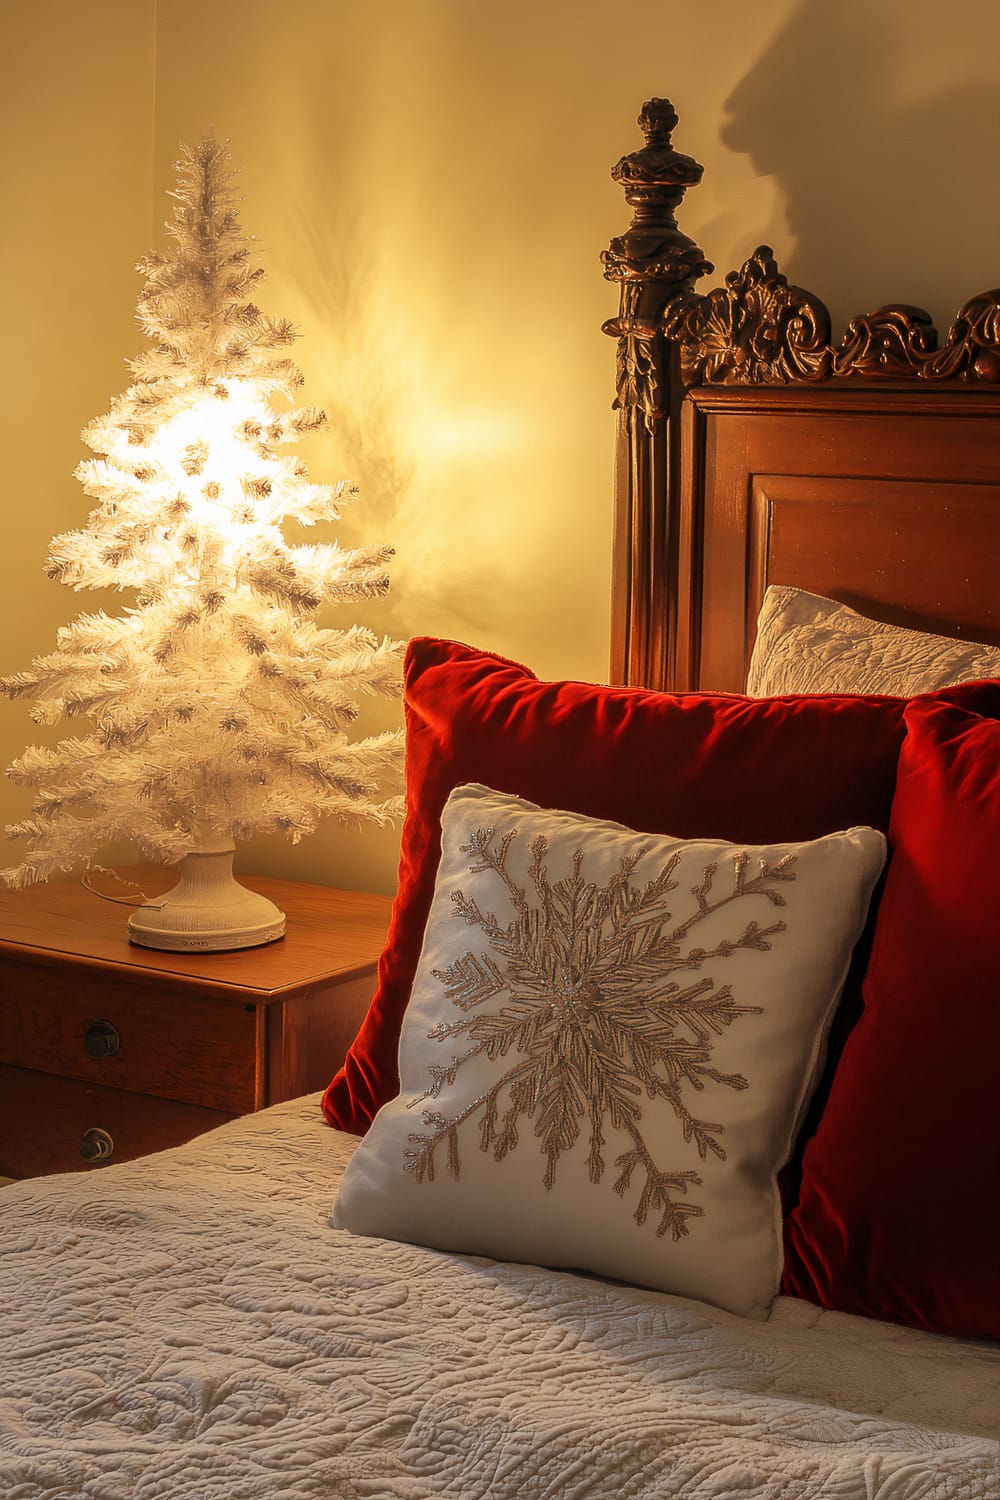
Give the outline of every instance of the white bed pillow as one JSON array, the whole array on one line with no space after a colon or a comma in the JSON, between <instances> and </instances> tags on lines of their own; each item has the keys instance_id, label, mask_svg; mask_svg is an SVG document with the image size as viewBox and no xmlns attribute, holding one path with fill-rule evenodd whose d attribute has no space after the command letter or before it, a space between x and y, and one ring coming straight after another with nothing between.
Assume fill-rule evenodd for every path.
<instances>
[{"instance_id":1,"label":"white bed pillow","mask_svg":"<svg viewBox=\"0 0 1000 1500\"><path fill-rule=\"evenodd\" d=\"M748 671L746 691L750 696L761 697L795 693L874 693L908 697L957 683L1000 676L1000 648L894 626L866 618L844 604L791 587L771 585L767 589L757 623L757 635Z\"/></svg>"},{"instance_id":2,"label":"white bed pillow","mask_svg":"<svg viewBox=\"0 0 1000 1500\"><path fill-rule=\"evenodd\" d=\"M331 1221L349 1231L500 1259L571 1268L711 1302L738 1314L765 1316L778 1287L781 1265L780 1209L775 1182L816 1076L827 1031L885 854L885 838L867 827L803 843L744 848L718 840L685 842L535 805L473 784L455 789L443 810L441 865L400 1045L401 1094L381 1109L345 1173Z\"/></svg>"}]
</instances>

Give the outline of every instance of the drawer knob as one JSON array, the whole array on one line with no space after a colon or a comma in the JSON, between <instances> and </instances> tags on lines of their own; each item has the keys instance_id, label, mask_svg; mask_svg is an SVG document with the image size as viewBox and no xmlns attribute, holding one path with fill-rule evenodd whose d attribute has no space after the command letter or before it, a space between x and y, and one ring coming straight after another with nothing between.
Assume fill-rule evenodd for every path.
<instances>
[{"instance_id":1,"label":"drawer knob","mask_svg":"<svg viewBox=\"0 0 1000 1500\"><path fill-rule=\"evenodd\" d=\"M82 1160L94 1164L104 1162L110 1159L114 1152L114 1140L108 1132L99 1127L91 1127L86 1130L81 1139L79 1150L79 1154Z\"/></svg>"},{"instance_id":2,"label":"drawer knob","mask_svg":"<svg viewBox=\"0 0 1000 1500\"><path fill-rule=\"evenodd\" d=\"M88 1056L97 1059L112 1056L118 1052L121 1040L120 1035L113 1024L105 1020L97 1020L87 1024L84 1033L84 1047Z\"/></svg>"}]
</instances>

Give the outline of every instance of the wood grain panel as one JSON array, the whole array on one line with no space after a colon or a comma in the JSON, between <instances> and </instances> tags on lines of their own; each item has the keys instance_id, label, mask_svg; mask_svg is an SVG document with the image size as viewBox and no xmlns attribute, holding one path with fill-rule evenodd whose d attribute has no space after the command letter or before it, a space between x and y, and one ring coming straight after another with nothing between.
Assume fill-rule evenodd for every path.
<instances>
[{"instance_id":1,"label":"wood grain panel","mask_svg":"<svg viewBox=\"0 0 1000 1500\"><path fill-rule=\"evenodd\" d=\"M262 879L253 883L289 914L289 935L282 943L235 954L162 954L129 945L123 932L128 910L107 905L74 880L8 893L0 903L0 1062L0 1088L16 1088L17 1105L4 1104L11 1129L3 1165L16 1176L77 1166L61 1133L56 1144L47 1133L48 1113L89 1086L127 1122L132 1155L174 1143L181 1119L190 1136L222 1119L325 1086L338 1068L370 1001L391 908L388 898ZM152 890L171 878L159 867L130 873ZM112 1048L103 1056L97 1043L110 1035Z\"/></svg>"},{"instance_id":2,"label":"wood grain panel","mask_svg":"<svg viewBox=\"0 0 1000 1500\"><path fill-rule=\"evenodd\" d=\"M268 1062L267 1101L272 1103L326 1087L341 1064L356 1035L370 1003L374 985L373 976L364 976L332 985L319 985L309 993L290 997L282 1007L270 1007L266 1014L269 1029L267 1051Z\"/></svg>"},{"instance_id":3,"label":"wood grain panel","mask_svg":"<svg viewBox=\"0 0 1000 1500\"><path fill-rule=\"evenodd\" d=\"M756 617L766 583L787 583L838 599L890 623L1000 644L1000 592L997 588L997 570L1000 563L1000 485L928 483L920 480L866 480L783 475L756 477L753 484L753 538L749 572L751 619Z\"/></svg>"},{"instance_id":4,"label":"wood grain panel","mask_svg":"<svg viewBox=\"0 0 1000 1500\"><path fill-rule=\"evenodd\" d=\"M3 967L6 995L0 1015L0 1060L89 1082L122 1088L234 1113L247 1112L263 1104L263 1079L257 1077L257 1007L207 1005L193 995L180 993L166 1001L162 992L122 979L116 987L114 974L101 977L83 972L68 986L62 968L11 961ZM84 1042L88 1027L99 1021L111 1023L121 1040L115 1054L98 1058L89 1057Z\"/></svg>"},{"instance_id":5,"label":"wood grain panel","mask_svg":"<svg viewBox=\"0 0 1000 1500\"><path fill-rule=\"evenodd\" d=\"M0 923L5 951L44 949L77 972L89 965L104 974L108 964L120 964L134 978L140 973L150 985L190 985L197 991L242 1004L249 990L260 1003L270 1003L322 976L371 972L371 951L378 952L384 941L391 905L389 898L373 894L341 891L322 886L241 874L246 886L269 897L287 913L287 935L276 943L235 952L164 953L129 943L126 929L130 908L82 891L78 880L61 879L17 891L0 893ZM176 873L159 865L137 865L121 871L151 895L160 894L176 881ZM108 890L120 894L111 880L106 881Z\"/></svg>"},{"instance_id":6,"label":"wood grain panel","mask_svg":"<svg viewBox=\"0 0 1000 1500\"><path fill-rule=\"evenodd\" d=\"M752 642L753 624L765 581L780 582L835 597L877 619L992 642L1000 639L1000 396L990 391L939 389L866 390L707 387L689 393L683 431L686 449L682 465L678 620L688 622L678 655L685 675L674 686L740 691Z\"/></svg>"},{"instance_id":7,"label":"wood grain panel","mask_svg":"<svg viewBox=\"0 0 1000 1500\"><path fill-rule=\"evenodd\" d=\"M107 1132L115 1144L109 1165L183 1143L233 1117L228 1113L131 1094L127 1092L0 1064L0 1173L18 1177L97 1169L80 1158L80 1145L86 1131L96 1127Z\"/></svg>"}]
</instances>

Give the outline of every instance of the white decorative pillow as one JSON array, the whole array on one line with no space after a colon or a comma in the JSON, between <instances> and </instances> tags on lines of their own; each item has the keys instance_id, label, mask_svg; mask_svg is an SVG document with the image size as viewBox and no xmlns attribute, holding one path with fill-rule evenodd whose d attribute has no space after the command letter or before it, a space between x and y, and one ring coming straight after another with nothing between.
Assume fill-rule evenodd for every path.
<instances>
[{"instance_id":1,"label":"white decorative pillow","mask_svg":"<svg viewBox=\"0 0 1000 1500\"><path fill-rule=\"evenodd\" d=\"M750 696L759 697L796 693L874 693L908 697L957 683L1000 676L1000 648L893 626L861 616L844 604L791 587L771 585L767 589L757 623L757 635L748 671L746 691Z\"/></svg>"},{"instance_id":2,"label":"white decorative pillow","mask_svg":"<svg viewBox=\"0 0 1000 1500\"><path fill-rule=\"evenodd\" d=\"M442 814L442 863L400 1043L401 1094L381 1109L345 1173L332 1217L337 1228L460 1252L581 1270L711 1302L736 1313L764 1317L777 1290L781 1267L781 1221L775 1175L787 1157L819 1065L826 1033L886 850L882 835L866 827L804 843L744 848L716 840L685 842L555 810L473 785L454 790Z\"/></svg>"}]
</instances>

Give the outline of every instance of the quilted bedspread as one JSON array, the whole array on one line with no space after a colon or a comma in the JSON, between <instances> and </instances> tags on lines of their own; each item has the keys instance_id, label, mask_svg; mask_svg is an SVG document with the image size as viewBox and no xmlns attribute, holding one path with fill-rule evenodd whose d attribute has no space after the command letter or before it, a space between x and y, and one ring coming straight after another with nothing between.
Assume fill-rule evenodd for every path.
<instances>
[{"instance_id":1,"label":"quilted bedspread","mask_svg":"<svg viewBox=\"0 0 1000 1500\"><path fill-rule=\"evenodd\" d=\"M330 1130L310 1098L237 1121L179 1150L100 1172L23 1183L0 1193L0 1497L4 1500L384 1500L684 1497L688 1500L999 1500L1000 1352L780 1301L769 1322L748 1322L691 1302L582 1277L456 1256L338 1233L327 1222L338 1175L355 1142Z\"/></svg>"}]
</instances>

